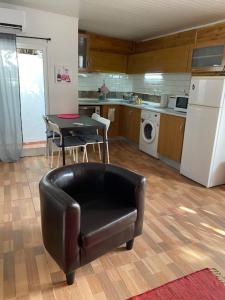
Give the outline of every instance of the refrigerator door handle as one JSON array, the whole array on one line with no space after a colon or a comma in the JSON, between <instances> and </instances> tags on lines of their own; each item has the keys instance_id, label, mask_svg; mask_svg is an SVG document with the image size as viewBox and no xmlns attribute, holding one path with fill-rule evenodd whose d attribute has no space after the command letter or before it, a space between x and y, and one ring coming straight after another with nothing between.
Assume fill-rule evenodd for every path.
<instances>
[{"instance_id":1,"label":"refrigerator door handle","mask_svg":"<svg viewBox=\"0 0 225 300\"><path fill-rule=\"evenodd\" d=\"M192 84L192 90L195 90L195 84Z\"/></svg>"}]
</instances>

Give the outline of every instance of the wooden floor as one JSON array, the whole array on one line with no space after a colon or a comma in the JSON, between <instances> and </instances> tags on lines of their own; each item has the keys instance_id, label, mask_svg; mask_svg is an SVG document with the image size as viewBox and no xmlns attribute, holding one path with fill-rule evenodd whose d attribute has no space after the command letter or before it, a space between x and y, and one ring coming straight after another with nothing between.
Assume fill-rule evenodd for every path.
<instances>
[{"instance_id":1,"label":"wooden floor","mask_svg":"<svg viewBox=\"0 0 225 300\"><path fill-rule=\"evenodd\" d=\"M97 299L126 299L131 296L145 291L204 267L214 267L225 274L225 186L208 189L202 187L183 177L175 170L122 142L114 142L110 144L111 163L122 165L140 173L146 176L148 183L147 187L145 213L144 231L141 237L136 238L133 251L125 251L123 247L115 250L76 271L76 284L66 287L64 275L45 251L42 242L40 227L40 213L38 189L38 183L43 174L49 169L46 158L42 156L38 157L24 158L16 163L6 164L0 163L0 299L48 299L84 299L88 300ZM99 159L96 153L90 155L92 161Z\"/></svg>"}]
</instances>

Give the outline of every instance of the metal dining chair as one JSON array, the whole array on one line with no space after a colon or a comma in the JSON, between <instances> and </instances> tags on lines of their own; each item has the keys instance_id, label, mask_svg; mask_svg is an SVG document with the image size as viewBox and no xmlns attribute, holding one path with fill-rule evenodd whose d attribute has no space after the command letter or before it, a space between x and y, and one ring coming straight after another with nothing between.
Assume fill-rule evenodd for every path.
<instances>
[{"instance_id":1,"label":"metal dining chair","mask_svg":"<svg viewBox=\"0 0 225 300\"><path fill-rule=\"evenodd\" d=\"M49 159L50 153L50 144L52 140L53 136L53 132L51 131L49 127L49 123L48 119L46 115L44 115L42 116L46 126L46 147L45 156L48 156ZM57 135L56 133L55 138L56 136L59 137L58 133Z\"/></svg>"},{"instance_id":2,"label":"metal dining chair","mask_svg":"<svg viewBox=\"0 0 225 300\"><path fill-rule=\"evenodd\" d=\"M101 149L100 145L103 144L103 136L99 134L99 133L98 129L97 129L92 132L94 133L86 134L85 131L82 135L78 136L87 144L85 145L98 145L99 157L100 161L101 159ZM95 113L92 114L92 119L93 119L105 125L106 127L106 143L107 159L108 164L109 162L109 155L108 136L108 131L110 124L110 120L106 119Z\"/></svg>"},{"instance_id":3,"label":"metal dining chair","mask_svg":"<svg viewBox=\"0 0 225 300\"><path fill-rule=\"evenodd\" d=\"M73 158L73 159L77 164L79 160L78 156L78 152L79 148L83 148L83 163L86 157L86 159L87 163L88 161L86 145L85 141L75 136L65 136L64 139L65 150L72 150ZM51 169L53 166L53 162L54 146L56 146L58 150L57 168L59 165L60 155L62 151L62 135L58 126L58 125L48 120L48 125L50 130L53 134L53 136L51 140L52 145L51 146Z\"/></svg>"}]
</instances>

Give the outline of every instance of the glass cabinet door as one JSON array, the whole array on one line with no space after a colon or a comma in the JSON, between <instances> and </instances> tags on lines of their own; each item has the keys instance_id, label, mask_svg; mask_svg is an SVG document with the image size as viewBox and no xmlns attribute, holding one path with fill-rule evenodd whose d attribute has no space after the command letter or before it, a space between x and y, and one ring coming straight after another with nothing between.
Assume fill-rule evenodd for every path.
<instances>
[{"instance_id":1,"label":"glass cabinet door","mask_svg":"<svg viewBox=\"0 0 225 300\"><path fill-rule=\"evenodd\" d=\"M79 34L78 45L78 66L79 70L84 70L88 68L88 36L84 34Z\"/></svg>"},{"instance_id":2,"label":"glass cabinet door","mask_svg":"<svg viewBox=\"0 0 225 300\"><path fill-rule=\"evenodd\" d=\"M210 46L198 48L193 49L192 62L192 68L214 68L221 67L223 66L224 52L224 45L212 45L214 46Z\"/></svg>"}]
</instances>

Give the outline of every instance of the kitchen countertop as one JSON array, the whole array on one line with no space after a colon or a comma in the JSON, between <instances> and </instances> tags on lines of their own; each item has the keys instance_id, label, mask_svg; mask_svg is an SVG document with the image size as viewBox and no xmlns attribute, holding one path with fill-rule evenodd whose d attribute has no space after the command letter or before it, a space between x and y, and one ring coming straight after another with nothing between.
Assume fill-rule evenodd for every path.
<instances>
[{"instance_id":1,"label":"kitchen countertop","mask_svg":"<svg viewBox=\"0 0 225 300\"><path fill-rule=\"evenodd\" d=\"M186 113L178 112L179 111L174 111L174 109L168 108L161 108L159 104L158 103L143 101L142 104L137 105L137 104L132 103L128 103L126 100L120 99L108 99L105 101L99 101L98 99L84 98L79 98L79 105L122 105L130 107L132 107L144 110L148 110L156 112L168 114L186 118Z\"/></svg>"}]
</instances>

